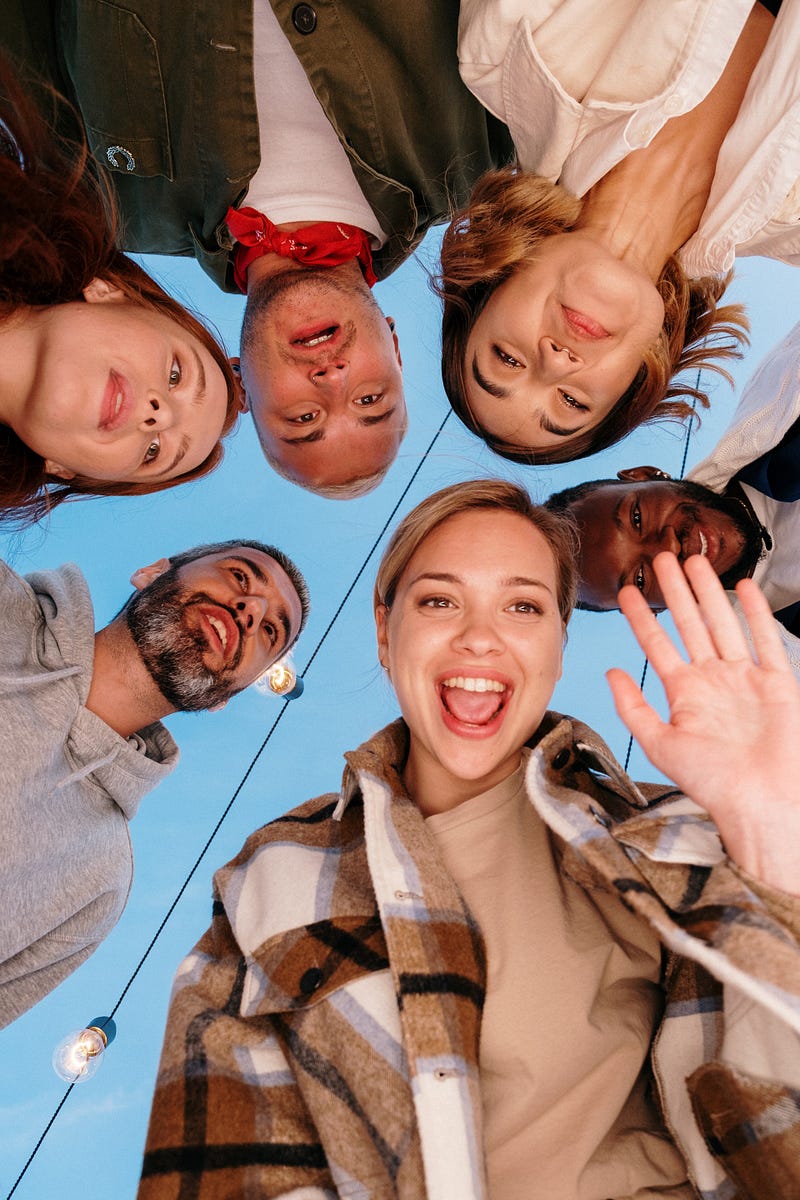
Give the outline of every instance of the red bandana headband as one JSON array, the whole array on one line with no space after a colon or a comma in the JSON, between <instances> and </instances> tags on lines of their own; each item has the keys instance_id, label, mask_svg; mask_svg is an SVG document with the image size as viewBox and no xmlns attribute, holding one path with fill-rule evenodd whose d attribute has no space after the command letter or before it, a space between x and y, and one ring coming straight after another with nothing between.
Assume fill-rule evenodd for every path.
<instances>
[{"instance_id":1,"label":"red bandana headband","mask_svg":"<svg viewBox=\"0 0 800 1200\"><path fill-rule=\"evenodd\" d=\"M246 207L235 210L230 207L224 219L237 244L234 250L234 279L241 292L247 293L247 270L254 260L270 252L293 259L307 266L332 267L357 259L370 288L378 281L372 267L372 256L367 233L357 227L333 222L319 222L291 231L280 230L265 216L253 208Z\"/></svg>"}]
</instances>

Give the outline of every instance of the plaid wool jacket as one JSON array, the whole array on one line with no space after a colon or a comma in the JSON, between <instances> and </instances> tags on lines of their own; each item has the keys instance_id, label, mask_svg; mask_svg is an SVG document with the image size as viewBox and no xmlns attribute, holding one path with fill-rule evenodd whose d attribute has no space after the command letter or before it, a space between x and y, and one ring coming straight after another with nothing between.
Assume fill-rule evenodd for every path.
<instances>
[{"instance_id":1,"label":"plaid wool jacket","mask_svg":"<svg viewBox=\"0 0 800 1200\"><path fill-rule=\"evenodd\" d=\"M482 937L399 776L407 747L407 727L398 720L348 756L341 793L312 800L253 834L238 857L216 874L212 927L178 969L148 1135L139 1200L333 1200L486 1200L477 1048L486 974ZM665 945L665 1011L653 1045L653 1068L666 1121L702 1200L798 1200L800 1196L800 921L797 902L749 879L726 859L713 824L690 800L666 785L634 785L599 738L579 722L549 713L527 768L529 798L551 828L564 873L585 886L610 888L656 929Z\"/></svg>"}]
</instances>

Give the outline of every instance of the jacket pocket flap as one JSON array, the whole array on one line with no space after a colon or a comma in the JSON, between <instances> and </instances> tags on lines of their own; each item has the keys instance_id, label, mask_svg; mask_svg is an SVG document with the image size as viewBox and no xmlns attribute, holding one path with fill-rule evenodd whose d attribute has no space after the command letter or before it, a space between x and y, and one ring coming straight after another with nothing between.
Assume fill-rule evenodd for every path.
<instances>
[{"instance_id":1,"label":"jacket pocket flap","mask_svg":"<svg viewBox=\"0 0 800 1200\"><path fill-rule=\"evenodd\" d=\"M364 916L349 916L324 920L279 934L263 943L247 960L247 972L241 1000L242 1016L291 1011L317 1003L338 989L369 972L386 970L389 965L384 933L377 913Z\"/></svg>"}]
</instances>

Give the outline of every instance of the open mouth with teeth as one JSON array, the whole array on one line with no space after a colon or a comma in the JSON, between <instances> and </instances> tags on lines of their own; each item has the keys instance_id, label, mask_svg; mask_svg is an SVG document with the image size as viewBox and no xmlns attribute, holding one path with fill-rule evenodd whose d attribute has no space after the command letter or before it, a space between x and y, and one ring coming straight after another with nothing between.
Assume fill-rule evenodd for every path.
<instances>
[{"instance_id":1,"label":"open mouth with teeth","mask_svg":"<svg viewBox=\"0 0 800 1200\"><path fill-rule=\"evenodd\" d=\"M308 349L316 349L321 346L329 344L335 340L340 330L340 326L336 324L308 331L304 330L297 337L293 338L291 344L298 347Z\"/></svg>"},{"instance_id":2,"label":"open mouth with teeth","mask_svg":"<svg viewBox=\"0 0 800 1200\"><path fill-rule=\"evenodd\" d=\"M235 622L229 615L204 610L202 614L206 628L206 638L211 649L220 652L224 662L228 663L235 657L239 643L239 632Z\"/></svg>"},{"instance_id":3,"label":"open mouth with teeth","mask_svg":"<svg viewBox=\"0 0 800 1200\"><path fill-rule=\"evenodd\" d=\"M495 732L502 721L511 692L509 686L500 680L484 677L450 676L440 681L438 688L443 711L443 718L448 728L457 734L487 736Z\"/></svg>"}]
</instances>

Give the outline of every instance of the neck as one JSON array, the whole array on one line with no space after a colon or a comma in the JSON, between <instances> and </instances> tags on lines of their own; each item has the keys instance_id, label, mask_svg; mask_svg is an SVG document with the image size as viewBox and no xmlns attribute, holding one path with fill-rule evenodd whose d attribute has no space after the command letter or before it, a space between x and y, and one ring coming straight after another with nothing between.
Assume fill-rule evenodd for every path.
<instances>
[{"instance_id":1,"label":"neck","mask_svg":"<svg viewBox=\"0 0 800 1200\"><path fill-rule=\"evenodd\" d=\"M510 759L506 759L487 775L474 780L462 779L454 776L440 763L429 759L421 752L417 752L412 740L407 761L402 773L402 779L409 795L425 817L451 810L496 786L516 771L521 762L521 751Z\"/></svg>"},{"instance_id":2,"label":"neck","mask_svg":"<svg viewBox=\"0 0 800 1200\"><path fill-rule=\"evenodd\" d=\"M301 272L310 270L319 271L320 267L311 267L284 256L269 252L254 260L247 269L247 283L248 291L263 278L292 271ZM323 268L333 277L357 280L369 291L357 258L335 266ZM284 229L303 227L294 224L278 227Z\"/></svg>"},{"instance_id":3,"label":"neck","mask_svg":"<svg viewBox=\"0 0 800 1200\"><path fill-rule=\"evenodd\" d=\"M630 155L602 179L586 194L576 227L597 240L618 258L638 267L655 284L667 261L697 229L706 203L711 178L704 169L699 175L687 164L676 167L669 154L664 152L651 155L647 149Z\"/></svg>"},{"instance_id":4,"label":"neck","mask_svg":"<svg viewBox=\"0 0 800 1200\"><path fill-rule=\"evenodd\" d=\"M93 674L86 707L122 736L126 737L174 711L154 683L141 658L127 626L124 615L120 615L108 626L96 633Z\"/></svg>"},{"instance_id":5,"label":"neck","mask_svg":"<svg viewBox=\"0 0 800 1200\"><path fill-rule=\"evenodd\" d=\"M734 122L752 74L772 30L774 19L759 3L754 5L721 77L701 103L688 112L668 121L648 146L628 155L588 191L578 226L593 232L620 258L634 258L644 266L654 283L667 260L697 231L707 203L723 141Z\"/></svg>"}]
</instances>

